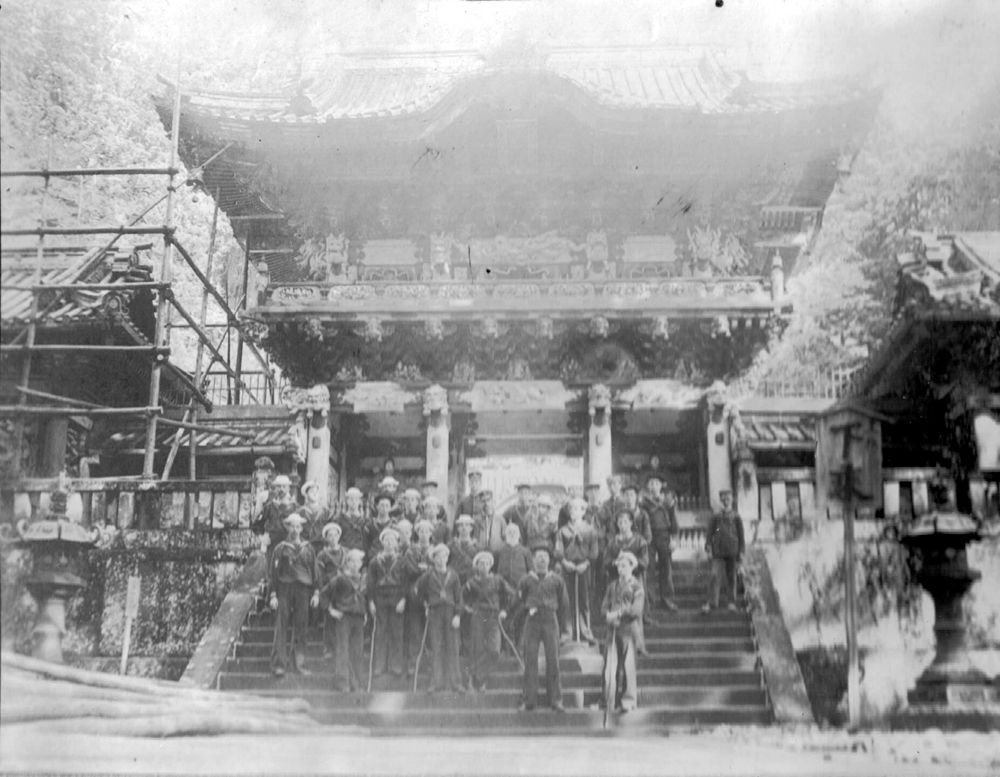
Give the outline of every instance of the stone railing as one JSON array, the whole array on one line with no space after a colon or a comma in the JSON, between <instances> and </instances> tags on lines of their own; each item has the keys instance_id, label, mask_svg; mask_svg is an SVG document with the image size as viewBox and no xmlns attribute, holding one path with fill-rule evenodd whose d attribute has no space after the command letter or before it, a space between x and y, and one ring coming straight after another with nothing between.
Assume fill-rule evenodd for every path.
<instances>
[{"instance_id":1,"label":"stone railing","mask_svg":"<svg viewBox=\"0 0 1000 777\"><path fill-rule=\"evenodd\" d=\"M508 280L404 282L304 283L270 284L261 299L261 307L336 304L337 310L354 311L378 309L396 310L410 302L418 311L428 304L460 311L466 307L474 311L478 302L494 302L507 306L535 300L557 310L564 307L607 302L618 307L624 303L632 307L653 308L665 303L674 304L679 300L690 300L712 308L712 302L736 298L749 298L752 303L766 306L773 302L771 279L756 276L721 278L681 278L637 280Z\"/></svg>"},{"instance_id":2,"label":"stone railing","mask_svg":"<svg viewBox=\"0 0 1000 777\"><path fill-rule=\"evenodd\" d=\"M178 481L152 482L129 478L68 479L69 494L67 508L69 517L87 526L107 526L121 529L141 529L215 530L249 528L252 509L250 478L203 481ZM1 503L0 523L11 524L23 519L34 520L45 516L48 512L50 495L57 485L57 478L24 479L17 486L0 488Z\"/></svg>"}]
</instances>

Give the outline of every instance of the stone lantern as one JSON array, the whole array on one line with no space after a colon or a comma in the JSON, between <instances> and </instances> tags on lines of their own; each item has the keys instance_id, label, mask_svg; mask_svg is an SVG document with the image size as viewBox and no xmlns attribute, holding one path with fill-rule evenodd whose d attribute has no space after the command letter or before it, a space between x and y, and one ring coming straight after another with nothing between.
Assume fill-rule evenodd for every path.
<instances>
[{"instance_id":1,"label":"stone lantern","mask_svg":"<svg viewBox=\"0 0 1000 777\"><path fill-rule=\"evenodd\" d=\"M992 726L1000 720L997 692L984 673L975 668L968 653L965 620L962 607L964 596L982 575L968 566L967 545L983 538L979 524L970 517L954 512L934 512L920 517L902 531L900 540L909 550L917 581L932 596L935 607L935 624L936 652L932 663L917 680L915 688L908 695L909 707L896 721L902 725L928 725L944 728Z\"/></svg>"},{"instance_id":2,"label":"stone lantern","mask_svg":"<svg viewBox=\"0 0 1000 777\"><path fill-rule=\"evenodd\" d=\"M30 522L22 519L17 526L21 545L29 549L32 556L32 570L26 581L26 586L39 605L38 614L32 633L33 642L32 657L59 663L63 661L61 640L65 632L66 603L86 585L85 575L88 551L97 544L102 532L96 529L88 529L68 519L66 509L69 491L65 473L61 473L56 490L51 494L49 514L47 518Z\"/></svg>"}]
</instances>

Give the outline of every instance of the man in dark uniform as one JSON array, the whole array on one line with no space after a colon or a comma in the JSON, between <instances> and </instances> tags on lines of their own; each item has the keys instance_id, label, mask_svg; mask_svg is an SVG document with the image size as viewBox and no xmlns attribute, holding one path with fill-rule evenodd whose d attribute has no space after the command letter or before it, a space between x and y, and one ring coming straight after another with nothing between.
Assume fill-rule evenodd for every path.
<instances>
[{"instance_id":1,"label":"man in dark uniform","mask_svg":"<svg viewBox=\"0 0 1000 777\"><path fill-rule=\"evenodd\" d=\"M429 480L422 483L421 488L422 499L425 501L430 498L437 500L437 513L435 517L437 521L442 522L450 526L447 512L443 504L443 500L437 494L438 482Z\"/></svg>"},{"instance_id":2,"label":"man in dark uniform","mask_svg":"<svg viewBox=\"0 0 1000 777\"><path fill-rule=\"evenodd\" d=\"M467 476L468 480L468 492L460 501L458 507L458 513L475 516L478 510L478 495L481 489L482 483L482 473L477 471L470 471Z\"/></svg>"},{"instance_id":3,"label":"man in dark uniform","mask_svg":"<svg viewBox=\"0 0 1000 777\"><path fill-rule=\"evenodd\" d=\"M303 665L310 600L314 592L316 555L312 545L301 537L306 520L296 513L292 513L283 520L287 536L273 548L269 563L269 573L271 589L269 605L277 613L271 659L272 672L276 676L283 676L287 670L305 674ZM287 633L290 627L292 631L291 645L287 640Z\"/></svg>"},{"instance_id":4,"label":"man in dark uniform","mask_svg":"<svg viewBox=\"0 0 1000 777\"><path fill-rule=\"evenodd\" d=\"M708 600L701 610L706 613L719 606L721 580L725 579L730 600L727 609L737 611L737 571L740 559L745 549L745 541L742 520L732 506L732 492L724 489L720 494L721 510L713 514L707 529L706 538L706 551L710 554L712 561L712 574Z\"/></svg>"},{"instance_id":5,"label":"man in dark uniform","mask_svg":"<svg viewBox=\"0 0 1000 777\"><path fill-rule=\"evenodd\" d=\"M384 528L379 538L380 551L369 564L367 579L369 613L375 620L374 652L373 657L374 674L378 676L387 672L400 678L405 671L403 649L405 605L406 601L404 588L405 572L398 550L399 536L394 528Z\"/></svg>"},{"instance_id":6,"label":"man in dark uniform","mask_svg":"<svg viewBox=\"0 0 1000 777\"><path fill-rule=\"evenodd\" d=\"M475 519L476 524L474 534L481 548L495 554L503 544L503 534L505 527L510 523L501 516L496 515L492 491L485 490L480 492L480 507Z\"/></svg>"},{"instance_id":7,"label":"man in dark uniform","mask_svg":"<svg viewBox=\"0 0 1000 777\"><path fill-rule=\"evenodd\" d=\"M322 529L322 537L326 545L316 556L315 573L315 585L317 590L322 591L342 572L345 564L347 550L339 544L342 531L340 525L332 521ZM326 611L324 606L323 617L323 632L324 658L333 657L335 649L335 621Z\"/></svg>"},{"instance_id":8,"label":"man in dark uniform","mask_svg":"<svg viewBox=\"0 0 1000 777\"><path fill-rule=\"evenodd\" d=\"M647 482L647 494L641 505L649 517L652 540L650 544L650 570L656 569L657 589L660 605L669 610L674 611L678 609L673 599L675 594L672 573L672 537L679 531L676 516L676 499L672 493L663 491L663 481L659 475L654 474L650 476Z\"/></svg>"},{"instance_id":9,"label":"man in dark uniform","mask_svg":"<svg viewBox=\"0 0 1000 777\"><path fill-rule=\"evenodd\" d=\"M522 537L526 536L526 527L529 518L534 511L532 509L532 487L528 484L522 483L517 485L517 491L518 499L516 503L509 508L503 513L503 517L507 524L514 523L518 525L521 530Z\"/></svg>"},{"instance_id":10,"label":"man in dark uniform","mask_svg":"<svg viewBox=\"0 0 1000 777\"><path fill-rule=\"evenodd\" d=\"M357 488L352 487L346 491L346 504L344 510L333 519L342 528L341 543L346 549L356 549L367 553L369 537L369 522L363 510L363 493Z\"/></svg>"},{"instance_id":11,"label":"man in dark uniform","mask_svg":"<svg viewBox=\"0 0 1000 777\"><path fill-rule=\"evenodd\" d=\"M317 553L321 551L325 543L322 536L323 529L329 521L331 516L329 509L319 500L319 484L313 480L308 480L301 486L300 491L305 501L303 505L297 508L298 514L305 518L307 522L303 535L306 539L312 543Z\"/></svg>"},{"instance_id":12,"label":"man in dark uniform","mask_svg":"<svg viewBox=\"0 0 1000 777\"><path fill-rule=\"evenodd\" d=\"M539 547L533 552L534 569L520 581L518 588L519 601L527 614L524 629L525 668L523 689L524 697L520 706L521 711L534 711L537 702L538 680L538 655L540 645L544 647L546 667L546 683L548 704L554 711L563 711L559 664L559 639L569 608L569 602L564 580L557 574L549 570L549 551L544 547Z\"/></svg>"},{"instance_id":13,"label":"man in dark uniform","mask_svg":"<svg viewBox=\"0 0 1000 777\"><path fill-rule=\"evenodd\" d=\"M366 528L367 536L366 546L371 557L381 551L381 543L380 538L385 529L392 527L394 520L391 512L393 504L392 496L382 492L375 498L375 513L370 517Z\"/></svg>"},{"instance_id":14,"label":"man in dark uniform","mask_svg":"<svg viewBox=\"0 0 1000 777\"><path fill-rule=\"evenodd\" d=\"M286 536L286 528L283 522L287 516L297 511L298 506L295 500L291 495L291 481L287 475L278 475L271 484L269 500L265 504L260 517L255 523L253 528L254 534L267 534L267 547L273 550Z\"/></svg>"},{"instance_id":15,"label":"man in dark uniform","mask_svg":"<svg viewBox=\"0 0 1000 777\"><path fill-rule=\"evenodd\" d=\"M415 586L418 578L431 567L430 551L432 547L430 540L434 530L433 523L421 519L413 528L415 538L403 552L404 587L407 597L404 622L404 652L406 656L408 674L412 675L415 669L416 659L420 650L425 622L425 612L416 595Z\"/></svg>"},{"instance_id":16,"label":"man in dark uniform","mask_svg":"<svg viewBox=\"0 0 1000 777\"><path fill-rule=\"evenodd\" d=\"M363 551L351 548L347 553L343 571L327 587L322 596L328 603L327 613L336 620L335 633L336 640L334 683L334 689L344 692L359 692L366 690L367 684L362 682L364 671L364 626L366 613L367 587L365 578L361 571L364 557Z\"/></svg>"},{"instance_id":17,"label":"man in dark uniform","mask_svg":"<svg viewBox=\"0 0 1000 777\"><path fill-rule=\"evenodd\" d=\"M507 612L517 597L515 591L501 576L491 573L493 555L486 551L479 551L473 560L474 576L466 582L463 588L463 602L470 615L471 627L469 657L469 673L473 690L483 692L498 662L501 646L501 624L507 617Z\"/></svg>"},{"instance_id":18,"label":"man in dark uniform","mask_svg":"<svg viewBox=\"0 0 1000 777\"><path fill-rule=\"evenodd\" d=\"M438 544L431 551L433 566L422 574L416 585L417 598L426 608L428 622L427 635L433 661L432 677L429 692L448 689L461 693L465 691L461 678L459 659L459 631L461 624L460 614L462 609L462 589L457 575L448 565L449 551L446 545Z\"/></svg>"}]
</instances>

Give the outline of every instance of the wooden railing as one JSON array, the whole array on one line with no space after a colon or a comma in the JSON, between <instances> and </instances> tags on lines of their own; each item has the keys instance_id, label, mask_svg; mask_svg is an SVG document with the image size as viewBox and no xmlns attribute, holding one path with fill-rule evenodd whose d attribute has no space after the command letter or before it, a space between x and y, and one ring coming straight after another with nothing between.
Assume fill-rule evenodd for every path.
<instances>
[{"instance_id":1,"label":"wooden railing","mask_svg":"<svg viewBox=\"0 0 1000 777\"><path fill-rule=\"evenodd\" d=\"M738 388L742 393L763 397L837 399L844 396L851 384L852 377L858 368L839 368L792 379L772 379L756 380L742 379L736 383Z\"/></svg>"},{"instance_id":2,"label":"wooden railing","mask_svg":"<svg viewBox=\"0 0 1000 777\"><path fill-rule=\"evenodd\" d=\"M70 493L67 506L69 516L88 526L113 526L119 529L163 529L218 530L249 527L252 513L251 480L242 478L219 480L150 482L135 478L69 479ZM55 478L23 480L15 487L1 487L3 510L0 519L3 523L15 523L22 519L39 519L48 515L51 492L58 486Z\"/></svg>"}]
</instances>

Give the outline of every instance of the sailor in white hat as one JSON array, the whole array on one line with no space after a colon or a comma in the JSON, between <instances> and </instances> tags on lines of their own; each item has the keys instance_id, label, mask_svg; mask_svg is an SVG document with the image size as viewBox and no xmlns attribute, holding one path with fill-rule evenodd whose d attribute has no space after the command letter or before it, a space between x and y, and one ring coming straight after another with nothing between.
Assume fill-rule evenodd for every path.
<instances>
[{"instance_id":1,"label":"sailor in white hat","mask_svg":"<svg viewBox=\"0 0 1000 777\"><path fill-rule=\"evenodd\" d=\"M302 652L305 645L310 600L314 591L316 556L312 545L302 538L302 529L307 520L295 512L284 517L283 524L288 535L274 547L269 562L269 578L271 590L270 605L277 613L272 651L272 671L277 676L283 676L287 670L306 673L303 667L304 656ZM293 632L293 641L289 646L286 637L290 626Z\"/></svg>"}]
</instances>

